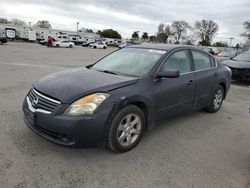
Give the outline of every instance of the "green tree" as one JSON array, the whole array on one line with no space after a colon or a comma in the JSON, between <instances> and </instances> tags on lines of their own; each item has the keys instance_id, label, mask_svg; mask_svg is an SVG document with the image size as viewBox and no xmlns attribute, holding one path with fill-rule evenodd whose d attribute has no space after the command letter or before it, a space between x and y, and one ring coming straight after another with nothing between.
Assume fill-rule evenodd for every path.
<instances>
[{"instance_id":1,"label":"green tree","mask_svg":"<svg viewBox=\"0 0 250 188\"><path fill-rule=\"evenodd\" d=\"M203 20L199 21L196 21L193 29L195 33L200 39L199 45L200 44L204 46L210 46L211 44L212 39L215 35L218 32L219 28L218 24L216 23L212 20Z\"/></svg>"},{"instance_id":2,"label":"green tree","mask_svg":"<svg viewBox=\"0 0 250 188\"><path fill-rule=\"evenodd\" d=\"M151 35L150 37L149 35L149 41L152 42L156 42L156 36L155 35Z\"/></svg>"},{"instance_id":3,"label":"green tree","mask_svg":"<svg viewBox=\"0 0 250 188\"><path fill-rule=\"evenodd\" d=\"M220 41L222 42L217 42L213 44L213 46L218 47L228 47L228 44L225 42Z\"/></svg>"},{"instance_id":4,"label":"green tree","mask_svg":"<svg viewBox=\"0 0 250 188\"><path fill-rule=\"evenodd\" d=\"M51 28L51 25L48 20L40 20L33 26L37 27L42 28Z\"/></svg>"},{"instance_id":5,"label":"green tree","mask_svg":"<svg viewBox=\"0 0 250 188\"><path fill-rule=\"evenodd\" d=\"M172 35L173 35L175 39L175 43L179 44L180 42L180 40L190 27L188 23L185 21L174 21L171 25Z\"/></svg>"},{"instance_id":6,"label":"green tree","mask_svg":"<svg viewBox=\"0 0 250 188\"><path fill-rule=\"evenodd\" d=\"M156 38L157 36L157 41L159 42L166 43L168 39L168 38L171 34L171 29L169 25L164 25L162 22L160 25L159 23L157 35Z\"/></svg>"},{"instance_id":7,"label":"green tree","mask_svg":"<svg viewBox=\"0 0 250 188\"><path fill-rule=\"evenodd\" d=\"M147 40L149 37L147 32L144 32L142 35L142 37L143 41Z\"/></svg>"},{"instance_id":8,"label":"green tree","mask_svg":"<svg viewBox=\"0 0 250 188\"><path fill-rule=\"evenodd\" d=\"M112 29L105 29L100 33L101 37L108 38L110 38L121 39L121 35L116 31Z\"/></svg>"},{"instance_id":9,"label":"green tree","mask_svg":"<svg viewBox=\"0 0 250 188\"><path fill-rule=\"evenodd\" d=\"M9 23L7 22L9 21L5 18L0 18L0 23L5 24Z\"/></svg>"},{"instance_id":10,"label":"green tree","mask_svg":"<svg viewBox=\"0 0 250 188\"><path fill-rule=\"evenodd\" d=\"M134 40L138 40L139 38L139 36L138 31L134 31L136 32L133 32L132 37Z\"/></svg>"}]
</instances>

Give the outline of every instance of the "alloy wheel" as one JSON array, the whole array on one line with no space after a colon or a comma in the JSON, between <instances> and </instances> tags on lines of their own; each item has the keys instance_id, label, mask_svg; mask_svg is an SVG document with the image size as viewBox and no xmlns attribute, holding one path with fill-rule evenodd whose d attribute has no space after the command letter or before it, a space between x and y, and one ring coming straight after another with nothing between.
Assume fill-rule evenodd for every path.
<instances>
[{"instance_id":1,"label":"alloy wheel","mask_svg":"<svg viewBox=\"0 0 250 188\"><path fill-rule=\"evenodd\" d=\"M117 133L117 137L118 143L122 146L126 147L131 145L135 143L139 137L140 134L142 129L142 122L140 118L137 114L128 114L122 119L118 126Z\"/></svg>"}]
</instances>

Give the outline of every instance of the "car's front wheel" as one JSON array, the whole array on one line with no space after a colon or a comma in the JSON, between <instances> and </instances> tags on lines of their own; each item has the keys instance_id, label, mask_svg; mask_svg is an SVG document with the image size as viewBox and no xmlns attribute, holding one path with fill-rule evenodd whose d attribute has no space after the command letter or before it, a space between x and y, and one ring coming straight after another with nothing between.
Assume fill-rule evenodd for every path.
<instances>
[{"instance_id":1,"label":"car's front wheel","mask_svg":"<svg viewBox=\"0 0 250 188\"><path fill-rule=\"evenodd\" d=\"M211 113L215 113L216 112L220 109L224 99L224 88L220 85L219 85L213 95L209 105L206 110Z\"/></svg>"},{"instance_id":2,"label":"car's front wheel","mask_svg":"<svg viewBox=\"0 0 250 188\"><path fill-rule=\"evenodd\" d=\"M56 47L60 47L60 45L58 44L56 44Z\"/></svg>"},{"instance_id":3,"label":"car's front wheel","mask_svg":"<svg viewBox=\"0 0 250 188\"><path fill-rule=\"evenodd\" d=\"M72 48L74 46L70 45L69 44L69 48Z\"/></svg>"},{"instance_id":4,"label":"car's front wheel","mask_svg":"<svg viewBox=\"0 0 250 188\"><path fill-rule=\"evenodd\" d=\"M139 142L143 134L145 125L145 117L143 111L138 107L134 105L129 105L118 112L114 118L109 128L107 135L107 144L108 148L115 152L126 152L130 150L136 146Z\"/></svg>"}]
</instances>

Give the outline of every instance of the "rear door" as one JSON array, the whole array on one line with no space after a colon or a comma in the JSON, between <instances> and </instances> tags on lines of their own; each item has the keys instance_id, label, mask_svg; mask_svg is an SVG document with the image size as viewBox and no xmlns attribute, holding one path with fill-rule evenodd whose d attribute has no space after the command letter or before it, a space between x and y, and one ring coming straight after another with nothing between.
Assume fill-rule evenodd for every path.
<instances>
[{"instance_id":1,"label":"rear door","mask_svg":"<svg viewBox=\"0 0 250 188\"><path fill-rule=\"evenodd\" d=\"M196 85L194 107L198 109L206 107L209 103L210 102L210 98L212 95L216 86L217 80L218 78L217 65L214 59L209 55L203 52L196 50L191 50L192 54L192 60L194 65L195 87Z\"/></svg>"},{"instance_id":2,"label":"rear door","mask_svg":"<svg viewBox=\"0 0 250 188\"><path fill-rule=\"evenodd\" d=\"M192 71L191 61L190 56L190 52L187 50L178 50L180 51L173 52L166 60L162 66L159 71L176 70L180 71L180 77L176 78L168 78L157 80L155 82L155 101L158 113L159 118L170 116L177 114L183 111L186 111L192 109L195 88L194 87L194 77Z\"/></svg>"}]
</instances>

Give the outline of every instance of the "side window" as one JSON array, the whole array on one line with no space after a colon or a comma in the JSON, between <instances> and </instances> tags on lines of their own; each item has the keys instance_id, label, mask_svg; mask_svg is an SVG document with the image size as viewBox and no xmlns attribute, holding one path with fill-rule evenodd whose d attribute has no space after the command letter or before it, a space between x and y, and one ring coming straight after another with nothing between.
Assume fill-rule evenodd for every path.
<instances>
[{"instance_id":1,"label":"side window","mask_svg":"<svg viewBox=\"0 0 250 188\"><path fill-rule=\"evenodd\" d=\"M162 71L171 70L176 70L180 71L181 74L184 73L190 72L191 71L190 64L190 60L188 55L188 51L184 50L176 52L174 54L170 55L162 67Z\"/></svg>"},{"instance_id":2,"label":"side window","mask_svg":"<svg viewBox=\"0 0 250 188\"><path fill-rule=\"evenodd\" d=\"M196 51L192 51L194 62L195 70L199 70L208 69L212 67L211 59L210 58L207 54L200 52Z\"/></svg>"}]
</instances>

